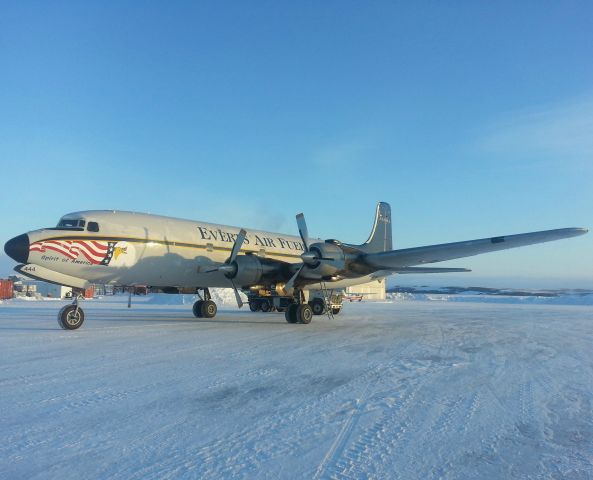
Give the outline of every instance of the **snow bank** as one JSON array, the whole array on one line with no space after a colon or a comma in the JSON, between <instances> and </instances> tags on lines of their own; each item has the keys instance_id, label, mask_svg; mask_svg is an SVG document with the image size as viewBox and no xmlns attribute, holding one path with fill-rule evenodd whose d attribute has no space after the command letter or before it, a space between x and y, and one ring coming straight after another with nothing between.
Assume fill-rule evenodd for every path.
<instances>
[{"instance_id":1,"label":"snow bank","mask_svg":"<svg viewBox=\"0 0 593 480\"><path fill-rule=\"evenodd\" d=\"M142 297L135 296L131 299L133 303L139 301L143 303L154 305L191 305L199 299L198 295L181 295L156 293L147 295L142 302ZM212 300L219 305L236 305L236 301L234 293L232 289L215 288L210 290ZM247 303L247 297L241 292L240 294L243 301Z\"/></svg>"},{"instance_id":2,"label":"snow bank","mask_svg":"<svg viewBox=\"0 0 593 480\"><path fill-rule=\"evenodd\" d=\"M169 305L173 306L180 305L191 305L199 299L198 295L184 294L174 294L153 293L146 295L132 295L132 305ZM210 290L212 298L218 305L236 306L236 300L232 289L215 288ZM128 302L128 294L123 294L119 295L109 295L97 297L100 303L108 303L119 304ZM247 303L247 297L242 293L240 293L242 300Z\"/></svg>"},{"instance_id":3,"label":"snow bank","mask_svg":"<svg viewBox=\"0 0 593 480\"><path fill-rule=\"evenodd\" d=\"M40 301L48 301L52 302L59 301L63 301L63 299L51 297L44 297L40 295L36 295L32 297L21 296L15 297L9 300L11 302L21 302L26 303Z\"/></svg>"},{"instance_id":4,"label":"snow bank","mask_svg":"<svg viewBox=\"0 0 593 480\"><path fill-rule=\"evenodd\" d=\"M483 303L516 304L560 305L593 305L593 294L572 294L553 296L542 296L532 295L527 296L505 295L487 295L478 293L472 294L445 294L423 293L406 293L399 292L395 293L388 293L386 296L387 299L398 302L411 301L452 302Z\"/></svg>"}]
</instances>

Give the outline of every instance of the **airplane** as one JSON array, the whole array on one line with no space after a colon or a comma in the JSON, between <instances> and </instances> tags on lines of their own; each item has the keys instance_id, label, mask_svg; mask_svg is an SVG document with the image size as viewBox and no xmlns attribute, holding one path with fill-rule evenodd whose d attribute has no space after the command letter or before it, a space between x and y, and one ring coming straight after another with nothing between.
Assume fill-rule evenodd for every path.
<instances>
[{"instance_id":1,"label":"airplane","mask_svg":"<svg viewBox=\"0 0 593 480\"><path fill-rule=\"evenodd\" d=\"M161 289L166 293L195 293L200 298L193 305L193 314L199 318L214 318L218 307L211 297L209 287L233 288L238 307L244 305L238 290L246 293L251 311L276 309L284 312L286 322L308 324L314 315L324 314L328 308L337 315L342 305L329 305L321 298L306 299L310 290L341 289L398 274L469 272L466 268L436 268L427 264L582 235L589 231L584 228L567 228L394 250L392 243L391 209L388 203L381 202L377 205L372 231L363 244L349 244L333 239L325 240L310 238L303 213L296 215L299 236L289 235L149 214L111 210L81 211L64 215L55 227L38 229L14 237L5 244L5 253L17 262L16 271L32 278L80 289L96 284L127 286L143 285ZM58 311L58 323L63 329L74 330L83 324L85 316L79 304L79 295L74 295L75 300Z\"/></svg>"},{"instance_id":2,"label":"airplane","mask_svg":"<svg viewBox=\"0 0 593 480\"><path fill-rule=\"evenodd\" d=\"M352 292L354 293L346 293L343 295L343 299L350 301L348 302L353 302L355 301L360 302L362 301L364 297L364 293L356 293Z\"/></svg>"}]
</instances>

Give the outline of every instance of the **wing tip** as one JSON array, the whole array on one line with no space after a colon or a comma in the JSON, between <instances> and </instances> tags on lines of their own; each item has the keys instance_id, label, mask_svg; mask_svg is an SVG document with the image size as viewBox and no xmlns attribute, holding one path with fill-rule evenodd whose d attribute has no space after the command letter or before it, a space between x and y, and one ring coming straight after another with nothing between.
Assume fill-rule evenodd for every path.
<instances>
[{"instance_id":1,"label":"wing tip","mask_svg":"<svg viewBox=\"0 0 593 480\"><path fill-rule=\"evenodd\" d=\"M551 233L555 233L559 234L563 238L571 237L586 234L589 232L589 228L579 227L573 227L569 228L562 228L548 231Z\"/></svg>"}]
</instances>

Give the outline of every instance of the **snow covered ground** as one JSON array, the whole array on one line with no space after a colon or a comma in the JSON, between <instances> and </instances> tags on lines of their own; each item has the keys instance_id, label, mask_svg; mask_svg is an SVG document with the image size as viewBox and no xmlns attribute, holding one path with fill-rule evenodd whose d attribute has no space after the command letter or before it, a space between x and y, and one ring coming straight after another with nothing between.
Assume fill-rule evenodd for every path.
<instances>
[{"instance_id":1,"label":"snow covered ground","mask_svg":"<svg viewBox=\"0 0 593 480\"><path fill-rule=\"evenodd\" d=\"M85 302L86 322L79 331L67 332L59 329L55 317L61 301L5 301L0 307L0 479L83 478L399 478L404 479L593 478L593 308L589 306L557 306L437 302L347 303L337 318L316 317L311 325L288 325L281 314L255 314L224 305L215 320L194 319L188 305L159 305L160 300L143 299L128 310L123 297Z\"/></svg>"}]
</instances>

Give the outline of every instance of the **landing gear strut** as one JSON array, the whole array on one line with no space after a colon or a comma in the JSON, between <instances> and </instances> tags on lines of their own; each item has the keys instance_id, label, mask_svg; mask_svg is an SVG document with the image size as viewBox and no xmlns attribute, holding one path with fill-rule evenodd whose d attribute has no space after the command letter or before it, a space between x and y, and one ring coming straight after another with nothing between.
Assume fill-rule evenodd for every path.
<instances>
[{"instance_id":1,"label":"landing gear strut","mask_svg":"<svg viewBox=\"0 0 593 480\"><path fill-rule=\"evenodd\" d=\"M73 330L80 328L82 326L85 317L83 309L79 305L79 300L84 297L81 295L76 295L72 303L61 308L58 314L58 323L62 329Z\"/></svg>"},{"instance_id":2,"label":"landing gear strut","mask_svg":"<svg viewBox=\"0 0 593 480\"><path fill-rule=\"evenodd\" d=\"M195 317L200 318L214 318L217 312L217 307L215 302L211 300L211 296L208 288L204 288L203 291L204 292L203 299L202 298L194 303L192 310ZM196 293L201 297L199 293L199 289L196 289Z\"/></svg>"}]
</instances>

